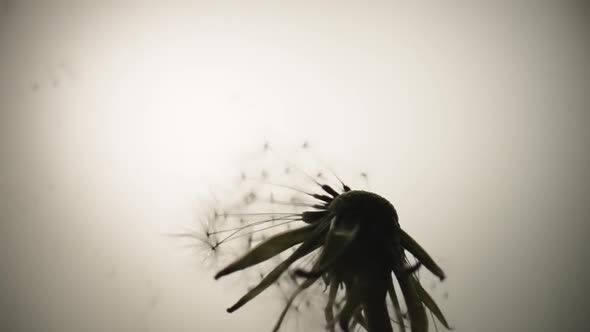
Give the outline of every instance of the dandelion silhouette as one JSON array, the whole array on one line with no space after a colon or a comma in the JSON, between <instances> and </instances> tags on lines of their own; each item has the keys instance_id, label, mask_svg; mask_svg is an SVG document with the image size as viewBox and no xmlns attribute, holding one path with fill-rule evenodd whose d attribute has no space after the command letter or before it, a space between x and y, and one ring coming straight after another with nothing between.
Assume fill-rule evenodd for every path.
<instances>
[{"instance_id":1,"label":"dandelion silhouette","mask_svg":"<svg viewBox=\"0 0 590 332\"><path fill-rule=\"evenodd\" d=\"M442 281L446 275L424 248L400 227L396 210L388 200L373 192L352 189L332 173L335 182L330 184L324 172L318 171L314 178L297 166L285 161L287 165L279 170L282 176L289 176L297 171L316 189L310 191L291 186L269 182L272 174L267 168L252 179L245 172L241 172L239 182L249 181L272 189L265 191L257 187L236 198L236 202L223 211L214 210L207 222L202 240L213 253L233 240L242 239L244 253L225 266L215 275L217 279L242 270L270 265L271 271L265 274L261 272L257 284L226 311L234 312L273 286L280 289L286 303L272 331L278 331L287 313L319 302L303 296L305 290L327 297L322 311L328 331L335 331L337 325L344 331L363 329L371 332L392 331L395 325L402 331L422 332L428 330L427 309L446 328L451 329L439 307L421 284L417 273L423 266ZM293 212L273 211L253 212L255 206L282 206L295 208ZM266 143L263 151L279 158ZM268 232L280 227L288 230L272 234ZM406 253L410 253L417 263L411 265ZM277 188L291 193L290 197L279 194ZM287 295L285 284L295 287ZM232 221L235 226L225 228L221 226ZM307 141L300 149L310 150ZM396 281L402 296L397 296ZM368 175L363 172L361 176L365 181ZM400 305L403 296L404 308ZM391 308L388 304L387 296L391 302Z\"/></svg>"}]
</instances>

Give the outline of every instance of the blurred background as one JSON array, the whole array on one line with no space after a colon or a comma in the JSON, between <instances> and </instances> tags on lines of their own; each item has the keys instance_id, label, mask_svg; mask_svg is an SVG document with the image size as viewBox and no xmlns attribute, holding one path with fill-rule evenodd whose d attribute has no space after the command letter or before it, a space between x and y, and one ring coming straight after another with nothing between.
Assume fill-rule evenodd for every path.
<instances>
[{"instance_id":1,"label":"blurred background","mask_svg":"<svg viewBox=\"0 0 590 332\"><path fill-rule=\"evenodd\" d=\"M315 153L341 173L363 171L369 173L371 189L390 199L399 212L400 222L440 263L449 277L435 294L455 331L582 331L589 321L586 315L589 273L586 262L590 189L588 174L590 131L589 7L582 1L463 1L420 3L401 1L338 2L334 1L165 1L4 1L0 2L0 330L11 331L269 331L278 316L272 297L258 299L232 315L224 311L245 289L236 283L213 282L213 270L205 268L199 255L167 235L195 222L195 202L238 174L244 157L267 141L294 144L312 141Z\"/></svg>"}]
</instances>

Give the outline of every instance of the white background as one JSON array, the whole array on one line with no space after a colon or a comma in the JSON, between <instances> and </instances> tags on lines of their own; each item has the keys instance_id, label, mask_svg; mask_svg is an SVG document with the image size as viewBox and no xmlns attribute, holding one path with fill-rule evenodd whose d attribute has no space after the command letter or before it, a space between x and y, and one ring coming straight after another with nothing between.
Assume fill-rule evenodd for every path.
<instances>
[{"instance_id":1,"label":"white background","mask_svg":"<svg viewBox=\"0 0 590 332\"><path fill-rule=\"evenodd\" d=\"M588 10L581 2L551 1L462 2L421 4L400 1L364 2L180 2L124 2L4 1L0 14L0 253L0 327L13 331L243 331L270 330L277 315L271 298L261 299L230 315L223 310L244 291L239 285L212 281L213 271L203 268L197 255L164 235L194 222L194 198L239 172L239 156L259 148L264 141L313 142L315 152L341 172L369 171L372 189L390 199L400 213L400 223L437 257L449 277L444 286L450 297L440 303L456 331L512 331L579 330L588 322L585 314L588 273L586 262L590 187L589 183Z\"/></svg>"}]
</instances>

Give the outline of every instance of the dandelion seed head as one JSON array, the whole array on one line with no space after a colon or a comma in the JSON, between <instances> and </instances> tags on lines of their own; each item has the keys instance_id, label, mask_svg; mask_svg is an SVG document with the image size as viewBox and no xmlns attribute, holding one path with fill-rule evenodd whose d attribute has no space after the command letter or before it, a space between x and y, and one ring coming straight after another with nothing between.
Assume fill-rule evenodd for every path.
<instances>
[{"instance_id":1,"label":"dandelion seed head","mask_svg":"<svg viewBox=\"0 0 590 332\"><path fill-rule=\"evenodd\" d=\"M217 259L221 257L217 251L230 253L225 260L225 268L217 273L216 278L231 273L240 274L239 279L251 285L248 279L256 285L248 287L248 293L227 311L232 312L263 291L273 293L284 302L284 310L280 312L275 331L284 323L301 321L310 322L312 316L317 327L335 325L338 318L341 326L363 326L368 307L364 304L341 317L343 313L350 311L353 291L365 287L353 280L370 277L372 273L387 273L391 279L392 270L409 275L411 283L419 282L418 271L423 264L411 265L405 256L400 238L397 212L389 201L378 194L363 190L362 184L368 184L368 175L365 171L356 173L360 183L353 187L346 185L335 172L316 156L309 142L305 141L291 153L278 153L267 141L253 164L245 164L238 174L235 187L212 206L204 238ZM405 324L416 325L416 304L388 300L384 305L391 314L392 321L401 326ZM341 249L327 246L327 240L322 237L322 246L308 249L313 234L332 234L327 237L354 238L350 246L345 239ZM277 238L292 238L308 228L317 230L285 247ZM406 295L408 284L401 281L391 286L394 293ZM424 264L439 276L445 276L432 261ZM397 267L391 267L389 260L393 252L399 260ZM385 284L377 282L376 287L386 292ZM408 319L404 318L402 312L409 312ZM289 262L284 269L278 270L285 262ZM359 272L367 269L374 272ZM394 251L387 251L388 245ZM380 266L376 271L372 266ZM338 258L335 264L330 261Z\"/></svg>"}]
</instances>

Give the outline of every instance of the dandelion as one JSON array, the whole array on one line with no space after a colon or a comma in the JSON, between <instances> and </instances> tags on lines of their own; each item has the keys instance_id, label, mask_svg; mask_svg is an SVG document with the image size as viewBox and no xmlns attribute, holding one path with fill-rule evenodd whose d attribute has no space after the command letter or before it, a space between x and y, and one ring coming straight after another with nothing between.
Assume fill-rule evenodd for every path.
<instances>
[{"instance_id":1,"label":"dandelion","mask_svg":"<svg viewBox=\"0 0 590 332\"><path fill-rule=\"evenodd\" d=\"M232 206L242 212L236 214L224 211L215 213L214 219L223 221L218 225L229 224L229 219L238 226L206 230L206 237L214 240L213 249L235 240L242 239L246 243L240 247L247 251L217 272L215 279L243 270L264 266L271 267L270 273L261 273L256 285L226 311L234 312L273 286L281 288L286 303L272 331L278 331L289 310L311 301L298 301L306 290L324 296L326 300L322 310L326 328L333 332L338 325L342 330L364 329L370 332L392 331L395 325L402 331L422 332L428 330L427 309L445 328L450 329L439 307L421 284L417 273L423 266L441 280L446 279L443 271L421 245L400 227L396 210L388 200L375 193L349 187L334 174L332 184L321 171L312 176L295 165L286 162L281 174L290 176L294 172L301 173L314 188L309 190L269 182L269 171L262 171L254 182L273 188L267 191L258 189L248 192L237 199L238 203ZM274 207L271 211L253 212L255 205ZM281 286L286 282L295 287L287 295ZM278 188L293 193L290 199L278 194ZM293 211L286 212L273 210L277 206L292 207ZM287 230L276 233L263 233L280 227ZM248 181L248 175L242 173L239 181ZM413 257L416 263L410 264L408 253ZM310 150L306 142L301 149ZM366 173L361 173L362 178L367 179ZM266 153L271 149L265 146ZM399 297L397 289L402 290Z\"/></svg>"}]
</instances>

